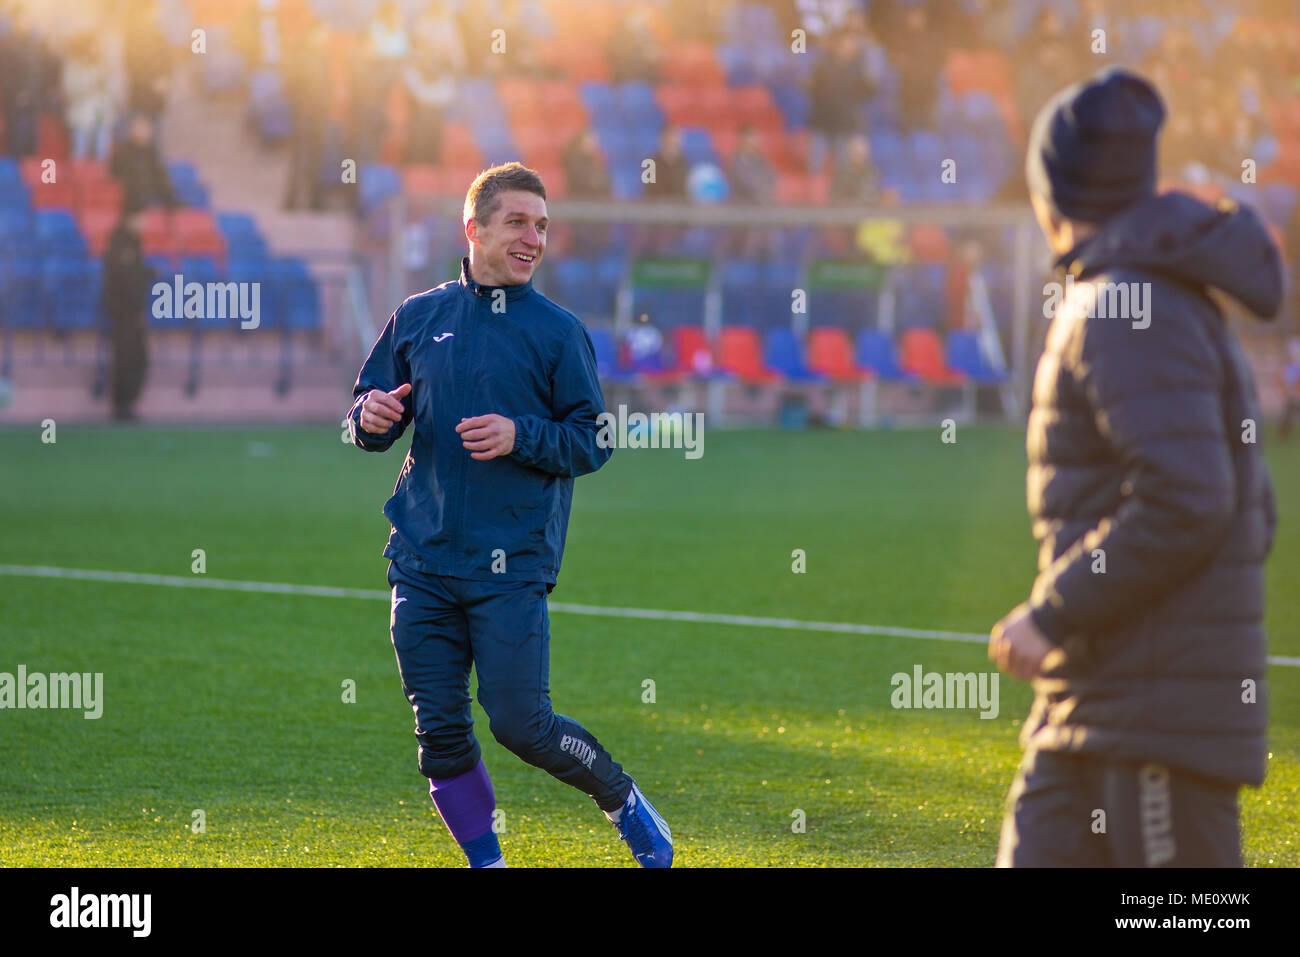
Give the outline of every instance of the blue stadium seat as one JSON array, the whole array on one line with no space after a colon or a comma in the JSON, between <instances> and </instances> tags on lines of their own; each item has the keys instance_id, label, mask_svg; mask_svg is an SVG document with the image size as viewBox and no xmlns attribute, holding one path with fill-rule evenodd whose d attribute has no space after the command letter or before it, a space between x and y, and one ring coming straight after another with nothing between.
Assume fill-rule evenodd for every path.
<instances>
[{"instance_id":1,"label":"blue stadium seat","mask_svg":"<svg viewBox=\"0 0 1300 957\"><path fill-rule=\"evenodd\" d=\"M613 198L619 200L627 200L638 199L642 196L644 189L639 164L634 168L624 163L615 164L613 155L611 157L610 167L611 189Z\"/></svg>"},{"instance_id":2,"label":"blue stadium seat","mask_svg":"<svg viewBox=\"0 0 1300 957\"><path fill-rule=\"evenodd\" d=\"M614 338L609 329L599 326L589 326L588 331L591 337L596 359L598 375L603 382L626 383L635 381L636 375L623 369L618 361L617 347Z\"/></svg>"},{"instance_id":3,"label":"blue stadium seat","mask_svg":"<svg viewBox=\"0 0 1300 957\"><path fill-rule=\"evenodd\" d=\"M974 382L987 385L998 384L1007 381L1008 375L1004 372L999 372L987 361L980 346L978 334L970 331L955 330L948 335L946 350L947 363L950 368L964 373Z\"/></svg>"},{"instance_id":4,"label":"blue stadium seat","mask_svg":"<svg viewBox=\"0 0 1300 957\"><path fill-rule=\"evenodd\" d=\"M318 285L305 260L295 257L276 259L277 306L287 329L312 332L320 329L322 325L321 304ZM263 303L263 316L267 313Z\"/></svg>"},{"instance_id":5,"label":"blue stadium seat","mask_svg":"<svg viewBox=\"0 0 1300 957\"><path fill-rule=\"evenodd\" d=\"M281 312L276 260L263 257L231 257L228 266L228 280L238 283L259 283L259 320L258 331L268 331L279 328ZM231 318L225 327L238 328L239 320Z\"/></svg>"},{"instance_id":6,"label":"blue stadium seat","mask_svg":"<svg viewBox=\"0 0 1300 957\"><path fill-rule=\"evenodd\" d=\"M587 82L580 85L580 93L582 101L590 113L606 115L613 114L617 109L617 95L615 90L610 84L603 82Z\"/></svg>"},{"instance_id":7,"label":"blue stadium seat","mask_svg":"<svg viewBox=\"0 0 1300 957\"><path fill-rule=\"evenodd\" d=\"M102 275L100 263L85 257L58 257L44 260L41 266L42 292L48 321L55 329L65 331L95 329L99 324L99 305Z\"/></svg>"},{"instance_id":8,"label":"blue stadium seat","mask_svg":"<svg viewBox=\"0 0 1300 957\"><path fill-rule=\"evenodd\" d=\"M182 204L191 207L207 208L209 201L208 191L202 184L193 164L183 161L173 161L168 164L168 170L173 189Z\"/></svg>"},{"instance_id":9,"label":"blue stadium seat","mask_svg":"<svg viewBox=\"0 0 1300 957\"><path fill-rule=\"evenodd\" d=\"M52 256L62 254L72 254L87 255L86 242L71 211L57 208L48 208L35 211L35 228L37 244L42 256Z\"/></svg>"},{"instance_id":10,"label":"blue stadium seat","mask_svg":"<svg viewBox=\"0 0 1300 957\"><path fill-rule=\"evenodd\" d=\"M401 193L401 178L396 168L390 165L377 163L362 165L359 178L359 199L362 212L367 213L391 198Z\"/></svg>"},{"instance_id":11,"label":"blue stadium seat","mask_svg":"<svg viewBox=\"0 0 1300 957\"><path fill-rule=\"evenodd\" d=\"M701 127L688 127L681 127L681 135L682 151L691 166L701 163L710 163L718 165L718 160L709 130Z\"/></svg>"},{"instance_id":12,"label":"blue stadium seat","mask_svg":"<svg viewBox=\"0 0 1300 957\"><path fill-rule=\"evenodd\" d=\"M231 257L247 258L254 257L265 257L268 252L267 246L252 216L242 213L232 213L228 212L215 214L217 226L226 239L228 252Z\"/></svg>"},{"instance_id":13,"label":"blue stadium seat","mask_svg":"<svg viewBox=\"0 0 1300 957\"><path fill-rule=\"evenodd\" d=\"M795 84L781 83L771 86L772 96L783 116L785 126L788 130L806 128L810 111L810 101L806 92Z\"/></svg>"},{"instance_id":14,"label":"blue stadium seat","mask_svg":"<svg viewBox=\"0 0 1300 957\"><path fill-rule=\"evenodd\" d=\"M729 85L744 85L756 82L760 78L748 48L739 44L724 44L717 47L716 55L719 63L722 67Z\"/></svg>"},{"instance_id":15,"label":"blue stadium seat","mask_svg":"<svg viewBox=\"0 0 1300 957\"><path fill-rule=\"evenodd\" d=\"M7 328L40 329L45 323L45 313L42 292L40 258L36 250L29 245L10 249L0 254L0 312Z\"/></svg>"},{"instance_id":16,"label":"blue stadium seat","mask_svg":"<svg viewBox=\"0 0 1300 957\"><path fill-rule=\"evenodd\" d=\"M30 243L34 227L32 215L23 208L0 206L0 250L12 245L24 245Z\"/></svg>"},{"instance_id":17,"label":"blue stadium seat","mask_svg":"<svg viewBox=\"0 0 1300 957\"><path fill-rule=\"evenodd\" d=\"M792 330L785 327L769 330L764 339L764 363L769 367L781 373L790 381L804 383L824 382L828 379L824 374L812 371L806 364L801 347Z\"/></svg>"},{"instance_id":18,"label":"blue stadium seat","mask_svg":"<svg viewBox=\"0 0 1300 957\"><path fill-rule=\"evenodd\" d=\"M890 337L879 330L865 329L856 336L855 359L860 367L870 369L883 381L898 382L917 382L916 376L903 370L899 364L896 349Z\"/></svg>"}]
</instances>

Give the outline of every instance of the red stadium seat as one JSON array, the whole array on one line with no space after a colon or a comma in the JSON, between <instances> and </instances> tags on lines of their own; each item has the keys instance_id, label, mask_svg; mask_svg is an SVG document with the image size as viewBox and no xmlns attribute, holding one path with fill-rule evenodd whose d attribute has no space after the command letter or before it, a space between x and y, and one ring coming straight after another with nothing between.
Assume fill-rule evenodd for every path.
<instances>
[{"instance_id":1,"label":"red stadium seat","mask_svg":"<svg viewBox=\"0 0 1300 957\"><path fill-rule=\"evenodd\" d=\"M56 181L51 183L43 183L39 181L29 187L31 206L36 209L53 208L59 208L76 209L76 189L70 178L65 178L61 172Z\"/></svg>"},{"instance_id":2,"label":"red stadium seat","mask_svg":"<svg viewBox=\"0 0 1300 957\"><path fill-rule=\"evenodd\" d=\"M768 88L760 83L733 87L733 104L740 123L752 125L773 134L779 134L784 128L783 116L773 100Z\"/></svg>"},{"instance_id":3,"label":"red stadium seat","mask_svg":"<svg viewBox=\"0 0 1300 957\"><path fill-rule=\"evenodd\" d=\"M40 115L37 128L37 155L41 157L50 157L62 162L68 158L70 150L69 138L61 118L50 112L45 112Z\"/></svg>"},{"instance_id":4,"label":"red stadium seat","mask_svg":"<svg viewBox=\"0 0 1300 957\"><path fill-rule=\"evenodd\" d=\"M901 338L901 365L903 369L918 376L927 384L941 386L954 386L966 383L966 376L948 367L944 354L944 346L936 331L929 328L913 328L903 331Z\"/></svg>"},{"instance_id":5,"label":"red stadium seat","mask_svg":"<svg viewBox=\"0 0 1300 957\"><path fill-rule=\"evenodd\" d=\"M170 215L166 209L155 207L145 211L141 218L141 244L144 255L163 255L175 257L177 249L175 236L172 226Z\"/></svg>"},{"instance_id":6,"label":"red stadium seat","mask_svg":"<svg viewBox=\"0 0 1300 957\"><path fill-rule=\"evenodd\" d=\"M762 360L762 344L757 330L749 326L725 326L721 329L719 349L719 365L722 370L731 373L746 384L771 384L781 380L780 374L768 368Z\"/></svg>"},{"instance_id":7,"label":"red stadium seat","mask_svg":"<svg viewBox=\"0 0 1300 957\"><path fill-rule=\"evenodd\" d=\"M101 208L92 208L80 211L78 218L80 229L86 239L91 255L97 258L103 255L108 237L118 220L118 211Z\"/></svg>"},{"instance_id":8,"label":"red stadium seat","mask_svg":"<svg viewBox=\"0 0 1300 957\"><path fill-rule=\"evenodd\" d=\"M801 173L779 172L777 176L775 188L775 198L778 203L799 204L810 202L809 195L810 191L808 175Z\"/></svg>"},{"instance_id":9,"label":"red stadium seat","mask_svg":"<svg viewBox=\"0 0 1300 957\"><path fill-rule=\"evenodd\" d=\"M433 195L438 193L441 183L440 169L430 164L411 164L403 167L401 171L402 189L404 193L419 196Z\"/></svg>"},{"instance_id":10,"label":"red stadium seat","mask_svg":"<svg viewBox=\"0 0 1300 957\"><path fill-rule=\"evenodd\" d=\"M726 83L725 73L717 61L713 46L706 42L680 42L669 47L663 62L663 74L670 79L702 86L711 86L722 85Z\"/></svg>"},{"instance_id":11,"label":"red stadium seat","mask_svg":"<svg viewBox=\"0 0 1300 957\"><path fill-rule=\"evenodd\" d=\"M688 376L701 376L710 374L715 366L714 356L703 327L696 325L683 325L672 328L671 339L676 371Z\"/></svg>"},{"instance_id":12,"label":"red stadium seat","mask_svg":"<svg viewBox=\"0 0 1300 957\"><path fill-rule=\"evenodd\" d=\"M440 169L440 180L438 191L440 195L456 197L463 199L470 185L482 169L481 164L471 166L448 166Z\"/></svg>"},{"instance_id":13,"label":"red stadium seat","mask_svg":"<svg viewBox=\"0 0 1300 957\"><path fill-rule=\"evenodd\" d=\"M668 124L679 126L697 126L706 125L706 119L695 89L688 85L680 83L663 83L657 87L656 98Z\"/></svg>"},{"instance_id":14,"label":"red stadium seat","mask_svg":"<svg viewBox=\"0 0 1300 957\"><path fill-rule=\"evenodd\" d=\"M447 166L456 166L465 167L470 166L483 167L482 155L469 130L465 125L458 123L448 123L444 128L444 137L442 161Z\"/></svg>"},{"instance_id":15,"label":"red stadium seat","mask_svg":"<svg viewBox=\"0 0 1300 957\"><path fill-rule=\"evenodd\" d=\"M210 211L196 208L180 208L173 211L172 218L172 229L175 236L177 251L183 255L207 255L224 262L226 255L226 239L218 228Z\"/></svg>"},{"instance_id":16,"label":"red stadium seat","mask_svg":"<svg viewBox=\"0 0 1300 957\"><path fill-rule=\"evenodd\" d=\"M945 262L949 256L949 247L946 230L936 224L916 224L910 229L907 240L915 260L925 262Z\"/></svg>"},{"instance_id":17,"label":"red stadium seat","mask_svg":"<svg viewBox=\"0 0 1300 957\"><path fill-rule=\"evenodd\" d=\"M575 84L569 80L557 79L551 79L538 82L532 81L539 91L540 100L548 115L553 111L560 108L575 106L582 108L582 101Z\"/></svg>"},{"instance_id":18,"label":"red stadium seat","mask_svg":"<svg viewBox=\"0 0 1300 957\"><path fill-rule=\"evenodd\" d=\"M545 185L548 198L554 200L564 199L567 195L567 176L560 162L557 158L551 162L530 164L541 176Z\"/></svg>"},{"instance_id":19,"label":"red stadium seat","mask_svg":"<svg viewBox=\"0 0 1300 957\"><path fill-rule=\"evenodd\" d=\"M694 94L703 122L702 124L712 130L740 128L741 123L732 94L731 89L724 84L713 84L696 88Z\"/></svg>"},{"instance_id":20,"label":"red stadium seat","mask_svg":"<svg viewBox=\"0 0 1300 957\"><path fill-rule=\"evenodd\" d=\"M112 178L105 162L98 160L83 159L70 161L74 181L78 183L86 183L110 181Z\"/></svg>"},{"instance_id":21,"label":"red stadium seat","mask_svg":"<svg viewBox=\"0 0 1300 957\"><path fill-rule=\"evenodd\" d=\"M79 179L73 184L76 197L76 207L78 211L108 210L116 214L123 208L124 188L119 182L109 179L99 181Z\"/></svg>"},{"instance_id":22,"label":"red stadium seat","mask_svg":"<svg viewBox=\"0 0 1300 957\"><path fill-rule=\"evenodd\" d=\"M871 370L859 368L854 361L854 349L847 330L836 327L816 327L810 331L808 341L808 367L814 371L821 373L838 382L856 382L872 376Z\"/></svg>"},{"instance_id":23,"label":"red stadium seat","mask_svg":"<svg viewBox=\"0 0 1300 957\"><path fill-rule=\"evenodd\" d=\"M513 113L517 110L536 112L541 108L542 100L539 85L530 79L505 77L498 81L497 90L499 98L506 110Z\"/></svg>"}]
</instances>

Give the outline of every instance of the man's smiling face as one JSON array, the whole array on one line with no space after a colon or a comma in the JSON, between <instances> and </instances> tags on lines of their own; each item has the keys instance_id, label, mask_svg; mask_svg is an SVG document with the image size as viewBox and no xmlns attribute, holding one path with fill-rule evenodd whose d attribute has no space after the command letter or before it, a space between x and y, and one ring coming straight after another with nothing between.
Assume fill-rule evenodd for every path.
<instances>
[{"instance_id":1,"label":"man's smiling face","mask_svg":"<svg viewBox=\"0 0 1300 957\"><path fill-rule=\"evenodd\" d=\"M497 208L486 217L487 223L473 218L466 225L466 235L470 245L470 274L475 281L484 286L518 285L529 281L544 253L548 219L545 199L535 193L517 190L499 193Z\"/></svg>"}]
</instances>

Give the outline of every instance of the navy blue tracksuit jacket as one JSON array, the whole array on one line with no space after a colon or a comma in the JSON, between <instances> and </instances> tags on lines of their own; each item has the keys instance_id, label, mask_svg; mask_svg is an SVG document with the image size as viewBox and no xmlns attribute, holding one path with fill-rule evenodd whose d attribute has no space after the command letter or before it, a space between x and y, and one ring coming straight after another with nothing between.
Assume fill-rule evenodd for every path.
<instances>
[{"instance_id":1,"label":"navy blue tracksuit jacket","mask_svg":"<svg viewBox=\"0 0 1300 957\"><path fill-rule=\"evenodd\" d=\"M605 409L591 340L580 319L536 291L531 284L485 288L469 277L466 257L460 278L409 298L394 312L368 357L355 384L349 426L354 445L369 451L386 451L414 421L415 432L393 494L383 509L393 528L383 556L423 573L483 581L556 582L566 537L574 478L600 468L613 452L597 444L598 417ZM517 427L513 452L487 461L473 460L455 429L461 419L493 413L512 419ZM388 432L378 436L361 430L359 419L363 397L372 389L391 391L409 381L412 392L402 400L407 412Z\"/></svg>"}]
</instances>

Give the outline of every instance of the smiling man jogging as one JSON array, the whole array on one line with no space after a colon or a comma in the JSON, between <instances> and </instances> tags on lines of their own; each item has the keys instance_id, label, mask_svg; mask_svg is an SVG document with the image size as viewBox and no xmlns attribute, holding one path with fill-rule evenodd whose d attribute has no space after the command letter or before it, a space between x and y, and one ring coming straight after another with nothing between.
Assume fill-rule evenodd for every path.
<instances>
[{"instance_id":1,"label":"smiling man jogging","mask_svg":"<svg viewBox=\"0 0 1300 957\"><path fill-rule=\"evenodd\" d=\"M463 209L469 250L459 279L407 299L389 320L358 376L349 423L354 444L368 451L384 451L412 424L413 439L393 494L383 509L393 528L386 548L392 592L391 633L404 691L415 713L420 771L430 780L431 799L472 867L505 865L493 825L494 793L473 732L469 683L471 665L477 672L478 696L496 739L518 757L591 796L644 867L669 867L673 858L670 830L636 785L587 729L552 710L549 692L549 626L546 597L557 580L565 539L575 477L598 470L612 454L597 442L603 403L591 340L579 319L538 293L530 281L545 249L548 220L544 184L534 171L514 162L482 172L470 186Z\"/></svg>"}]
</instances>

